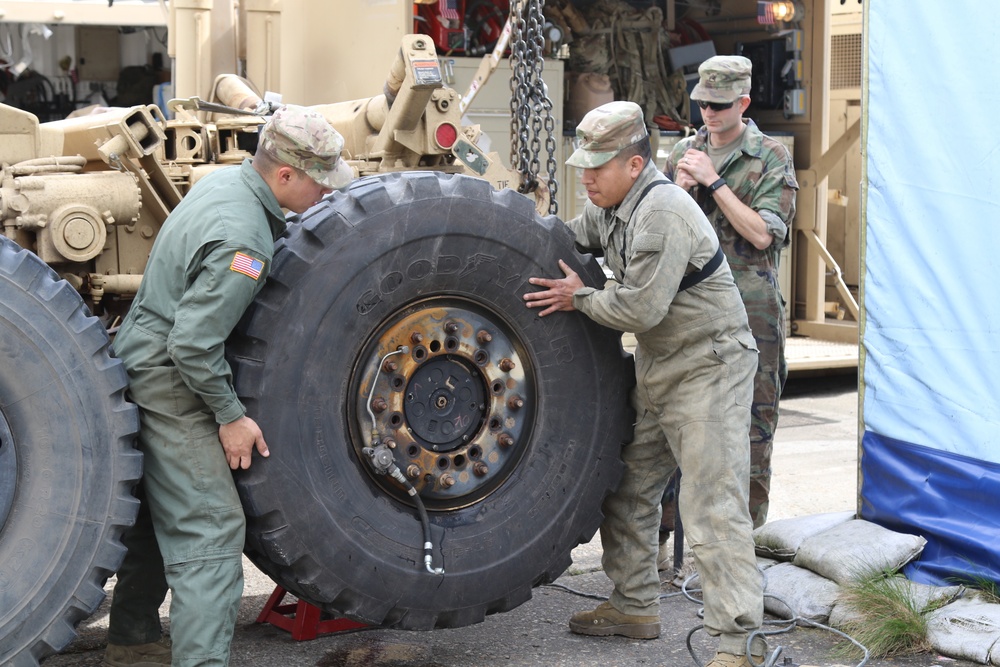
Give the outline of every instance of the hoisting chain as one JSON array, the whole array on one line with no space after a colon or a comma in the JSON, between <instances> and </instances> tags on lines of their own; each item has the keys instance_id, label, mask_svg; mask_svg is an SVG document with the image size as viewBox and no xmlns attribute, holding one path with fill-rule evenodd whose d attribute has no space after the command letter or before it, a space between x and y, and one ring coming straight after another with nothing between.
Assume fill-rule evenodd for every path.
<instances>
[{"instance_id":1,"label":"hoisting chain","mask_svg":"<svg viewBox=\"0 0 1000 667\"><path fill-rule=\"evenodd\" d=\"M534 192L538 187L538 176L541 169L540 156L543 131L547 158L547 185L549 192L549 213L555 215L558 211L557 193L555 120L552 113L553 106L542 77L544 61L544 21L543 8L545 0L510 0L511 39L510 45L511 83L511 165L521 176L520 193Z\"/></svg>"}]
</instances>

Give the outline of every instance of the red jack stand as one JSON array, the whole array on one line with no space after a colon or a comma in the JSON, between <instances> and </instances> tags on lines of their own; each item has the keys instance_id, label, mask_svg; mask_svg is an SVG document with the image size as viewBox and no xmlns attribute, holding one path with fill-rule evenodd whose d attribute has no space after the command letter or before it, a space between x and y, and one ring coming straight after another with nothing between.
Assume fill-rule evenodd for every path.
<instances>
[{"instance_id":1,"label":"red jack stand","mask_svg":"<svg viewBox=\"0 0 1000 667\"><path fill-rule=\"evenodd\" d=\"M321 635L369 627L365 624L345 618L324 619L319 608L301 600L294 604L279 604L287 593L281 586L277 586L257 618L255 623L267 623L289 632L295 641L304 641L314 639Z\"/></svg>"}]
</instances>

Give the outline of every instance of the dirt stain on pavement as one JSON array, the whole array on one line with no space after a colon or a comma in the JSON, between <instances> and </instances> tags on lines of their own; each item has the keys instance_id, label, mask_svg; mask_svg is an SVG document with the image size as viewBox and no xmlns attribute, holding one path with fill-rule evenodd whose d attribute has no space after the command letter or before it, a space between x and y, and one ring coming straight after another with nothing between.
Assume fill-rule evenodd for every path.
<instances>
[{"instance_id":1,"label":"dirt stain on pavement","mask_svg":"<svg viewBox=\"0 0 1000 667\"><path fill-rule=\"evenodd\" d=\"M316 663L316 667L444 667L446 666L432 660L431 651L428 647L409 644L374 642L359 645L343 646L327 653Z\"/></svg>"}]
</instances>

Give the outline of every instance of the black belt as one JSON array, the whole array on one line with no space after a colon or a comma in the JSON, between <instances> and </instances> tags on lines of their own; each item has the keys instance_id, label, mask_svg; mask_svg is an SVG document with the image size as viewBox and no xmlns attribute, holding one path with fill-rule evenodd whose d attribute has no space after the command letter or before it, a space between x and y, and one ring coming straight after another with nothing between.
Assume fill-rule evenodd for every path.
<instances>
[{"instance_id":1,"label":"black belt","mask_svg":"<svg viewBox=\"0 0 1000 667\"><path fill-rule=\"evenodd\" d=\"M700 269L684 276L679 285L678 292L683 291L699 283L714 273L722 263L724 256L721 246L720 246L713 257Z\"/></svg>"}]
</instances>

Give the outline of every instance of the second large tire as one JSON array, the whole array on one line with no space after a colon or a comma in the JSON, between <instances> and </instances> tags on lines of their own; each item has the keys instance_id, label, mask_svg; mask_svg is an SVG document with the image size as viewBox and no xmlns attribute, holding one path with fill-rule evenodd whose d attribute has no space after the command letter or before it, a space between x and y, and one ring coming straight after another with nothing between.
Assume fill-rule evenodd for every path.
<instances>
[{"instance_id":1,"label":"second large tire","mask_svg":"<svg viewBox=\"0 0 1000 667\"><path fill-rule=\"evenodd\" d=\"M0 665L19 667L38 664L39 660L64 648L75 637L74 626L92 613L104 598L103 582L118 568L125 552L119 537L134 521L139 504L129 491L141 474L141 454L132 447L139 420L136 407L125 400L127 377L121 363L110 356L108 334L97 318L90 316L79 294L36 256L0 236Z\"/></svg>"},{"instance_id":2,"label":"second large tire","mask_svg":"<svg viewBox=\"0 0 1000 667\"><path fill-rule=\"evenodd\" d=\"M511 191L497 191L479 179L428 172L363 179L306 214L278 244L270 278L227 347L239 393L262 428L272 453L236 475L248 522L247 555L284 588L322 609L374 625L422 630L479 623L487 614L509 610L531 598L531 587L554 580L569 566L571 549L592 537L600 523L602 500L621 478L620 446L631 436L632 414L627 401L634 378L630 357L622 352L619 335L574 311L541 318L522 301L532 276L562 276L556 260L565 259L589 285L602 285L605 277L594 258L576 253L571 232L554 217L539 218L529 200ZM362 449L374 440L393 443L393 457L429 510L435 574L426 568L418 510L401 484L374 471Z\"/></svg>"}]
</instances>

